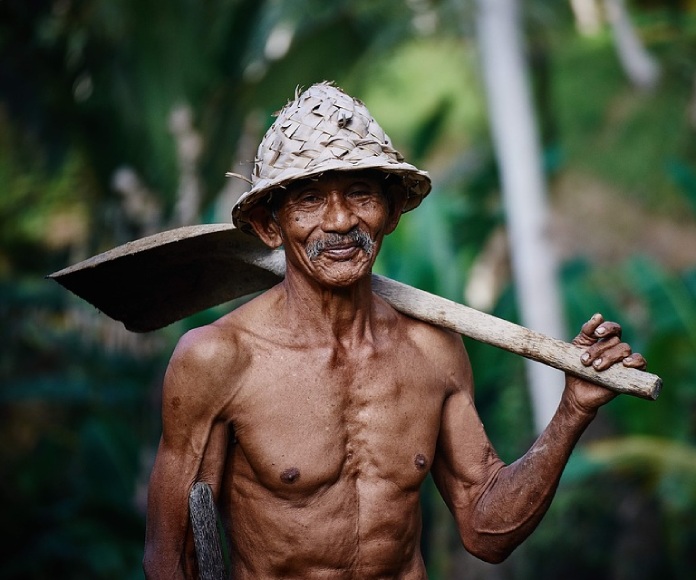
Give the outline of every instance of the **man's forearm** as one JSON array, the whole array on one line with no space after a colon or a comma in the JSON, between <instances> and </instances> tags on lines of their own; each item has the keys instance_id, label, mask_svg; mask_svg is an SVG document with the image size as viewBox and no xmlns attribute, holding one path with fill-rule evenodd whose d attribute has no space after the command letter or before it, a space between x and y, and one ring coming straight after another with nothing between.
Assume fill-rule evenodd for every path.
<instances>
[{"instance_id":1,"label":"man's forearm","mask_svg":"<svg viewBox=\"0 0 696 580\"><path fill-rule=\"evenodd\" d=\"M187 491L190 487L188 481L190 476L177 462L172 460L168 452L160 448L148 488L148 507L146 527L146 539L143 566L147 580L162 578L182 578L191 577L188 573L190 562L189 551L193 549L187 536L189 527Z\"/></svg>"},{"instance_id":2,"label":"man's forearm","mask_svg":"<svg viewBox=\"0 0 696 580\"><path fill-rule=\"evenodd\" d=\"M485 553L478 556L491 561L502 561L533 531L545 514L552 500L564 468L577 441L596 414L573 408L565 397L551 422L525 455L515 462L500 469L491 479L480 497L474 510L471 525Z\"/></svg>"}]
</instances>

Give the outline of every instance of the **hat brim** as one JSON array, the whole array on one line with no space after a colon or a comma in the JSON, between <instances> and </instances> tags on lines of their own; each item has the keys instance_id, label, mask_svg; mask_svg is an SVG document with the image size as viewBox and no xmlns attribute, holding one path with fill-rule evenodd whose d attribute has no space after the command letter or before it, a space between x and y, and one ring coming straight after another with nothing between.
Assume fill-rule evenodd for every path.
<instances>
[{"instance_id":1,"label":"hat brim","mask_svg":"<svg viewBox=\"0 0 696 580\"><path fill-rule=\"evenodd\" d=\"M241 195L232 212L232 219L235 226L245 232L256 235L248 219L249 212L255 205L266 198L274 191L288 187L293 182L318 176L330 172L339 171L343 172L352 171L377 170L389 175L396 175L402 178L407 192L407 198L403 213L416 208L432 189L429 174L408 163L385 163L383 158L366 158L354 163L348 163L339 159L325 160L313 168L288 168L273 179L262 179L256 182L249 191Z\"/></svg>"}]
</instances>

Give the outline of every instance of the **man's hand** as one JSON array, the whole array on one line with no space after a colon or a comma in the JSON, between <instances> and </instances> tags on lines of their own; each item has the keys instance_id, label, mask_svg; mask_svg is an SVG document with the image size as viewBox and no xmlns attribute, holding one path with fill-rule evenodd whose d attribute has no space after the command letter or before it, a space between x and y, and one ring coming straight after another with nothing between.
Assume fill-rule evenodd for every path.
<instances>
[{"instance_id":1,"label":"man's hand","mask_svg":"<svg viewBox=\"0 0 696 580\"><path fill-rule=\"evenodd\" d=\"M602 371L620 362L626 367L644 370L647 364L643 356L637 353L633 353L629 344L621 341L621 326L614 322L605 322L602 314L595 314L582 328L580 333L573 339L572 343L585 348L581 357L582 365L591 366L598 371ZM574 405L586 412L594 413L597 408L614 398L616 394L609 390L582 379L566 375L566 390L564 395L568 397Z\"/></svg>"}]
</instances>

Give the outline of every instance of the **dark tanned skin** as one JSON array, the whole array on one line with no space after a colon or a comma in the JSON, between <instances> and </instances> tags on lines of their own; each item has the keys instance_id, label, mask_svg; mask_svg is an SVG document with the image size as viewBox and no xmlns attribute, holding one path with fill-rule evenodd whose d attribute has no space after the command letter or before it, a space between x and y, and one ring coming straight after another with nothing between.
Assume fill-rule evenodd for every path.
<instances>
[{"instance_id":1,"label":"dark tanned skin","mask_svg":"<svg viewBox=\"0 0 696 580\"><path fill-rule=\"evenodd\" d=\"M472 370L460 336L401 315L372 293L369 275L383 237L395 228L404 201L399 188L390 189L388 205L380 183L371 175L332 173L290 189L275 213L258 206L251 219L258 236L271 247L285 246L288 271L284 282L212 324L189 332L179 342L166 373L163 394L163 433L150 484L145 569L148 578L194 578L196 571L186 500L194 481L210 483L229 532L234 579L318 579L427 578L419 548L421 529L419 488L430 471L454 517L464 546L476 557L499 563L533 531L547 509L572 448L601 405L613 398L611 391L568 376L562 402L549 426L525 456L507 467L496 455L474 407ZM643 369L646 361L620 341L620 327L595 314L574 341L587 349L583 363L602 370L616 363ZM376 242L371 254L353 240L342 241L310 259L305 248L332 234L346 234L358 227Z\"/></svg>"}]
</instances>

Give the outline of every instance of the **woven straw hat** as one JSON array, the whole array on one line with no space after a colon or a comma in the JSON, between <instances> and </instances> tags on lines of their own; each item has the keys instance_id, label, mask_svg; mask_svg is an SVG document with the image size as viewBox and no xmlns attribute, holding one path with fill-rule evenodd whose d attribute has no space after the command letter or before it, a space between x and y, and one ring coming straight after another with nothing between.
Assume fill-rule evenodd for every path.
<instances>
[{"instance_id":1,"label":"woven straw hat","mask_svg":"<svg viewBox=\"0 0 696 580\"><path fill-rule=\"evenodd\" d=\"M252 188L241 196L233 208L232 215L234 225L249 233L255 233L248 221L248 213L254 205L278 188L282 188L297 180L315 176L330 171L339 171L373 169L400 176L407 191L407 201L403 211L413 210L432 189L428 174L405 162L403 156L393 148L390 139L372 117L364 104L330 83L324 82L312 86L283 108L259 145L252 175Z\"/></svg>"}]
</instances>

